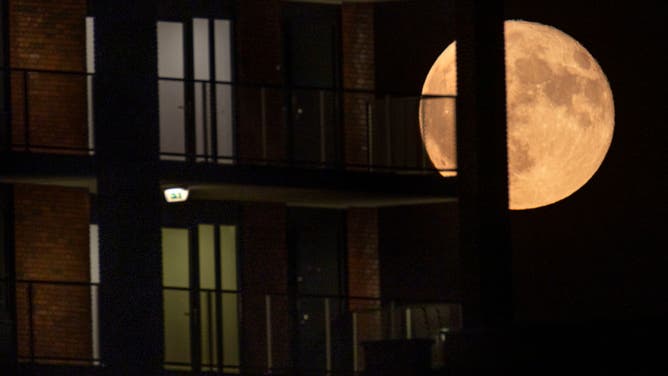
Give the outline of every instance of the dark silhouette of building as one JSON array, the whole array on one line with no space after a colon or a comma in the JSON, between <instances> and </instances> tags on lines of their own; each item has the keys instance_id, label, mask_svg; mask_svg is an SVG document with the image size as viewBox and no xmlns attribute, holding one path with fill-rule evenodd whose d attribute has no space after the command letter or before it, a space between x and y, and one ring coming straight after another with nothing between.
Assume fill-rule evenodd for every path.
<instances>
[{"instance_id":1,"label":"dark silhouette of building","mask_svg":"<svg viewBox=\"0 0 668 376\"><path fill-rule=\"evenodd\" d=\"M0 354L9 374L159 374L164 373L297 374L412 373L471 374L529 371L590 371L645 373L659 362L662 347L649 344L666 333L665 254L666 129L663 119L666 54L665 4L645 0L634 7L570 1L546 4L516 0L494 5L440 0L388 1L169 0L133 2L102 0L11 0L1 4L1 27L0 216L1 254ZM501 25L505 16L553 25L579 40L597 59L610 81L616 104L616 131L609 154L594 178L571 197L544 208L508 213L505 168L505 116ZM424 151L417 123L422 81L436 57L456 37L460 44L460 87L457 102L459 177L441 178ZM187 202L166 203L164 188L189 188Z\"/></svg>"}]
</instances>

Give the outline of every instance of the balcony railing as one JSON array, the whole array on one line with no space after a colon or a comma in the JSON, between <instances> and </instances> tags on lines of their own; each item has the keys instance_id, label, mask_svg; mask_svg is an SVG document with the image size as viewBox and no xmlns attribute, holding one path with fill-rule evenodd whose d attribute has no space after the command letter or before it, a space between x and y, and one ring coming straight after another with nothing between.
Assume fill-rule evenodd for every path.
<instances>
[{"instance_id":1,"label":"balcony railing","mask_svg":"<svg viewBox=\"0 0 668 376\"><path fill-rule=\"evenodd\" d=\"M0 71L2 81L8 83L10 102L4 103L3 118L3 147L16 151L67 154L92 155L94 151L93 100L92 94L93 74L89 73L11 68Z\"/></svg>"},{"instance_id":2,"label":"balcony railing","mask_svg":"<svg viewBox=\"0 0 668 376\"><path fill-rule=\"evenodd\" d=\"M15 283L18 353L18 361L24 363L81 366L100 366L98 334L98 292L99 284L87 282L44 281L30 280L20 280Z\"/></svg>"},{"instance_id":3,"label":"balcony railing","mask_svg":"<svg viewBox=\"0 0 668 376\"><path fill-rule=\"evenodd\" d=\"M160 78L158 82L159 106L159 138L161 159L200 163L210 163L330 169L350 169L370 171L433 173L435 169L424 149L419 122L420 104L427 100L432 104L454 107L455 98L451 96L429 96L377 95L374 91L260 85L213 81ZM8 84L10 100L4 104L4 134L0 135L5 149L30 152L90 155L94 154L94 124L93 97L94 73L87 73L11 68L2 71L2 79Z\"/></svg>"},{"instance_id":4,"label":"balcony railing","mask_svg":"<svg viewBox=\"0 0 668 376\"><path fill-rule=\"evenodd\" d=\"M427 100L431 106L454 107L455 98L451 96L419 96L385 95L379 98L374 91L359 90L257 85L226 82L161 78L159 83L160 101L160 138L162 158L198 162L210 162L226 164L261 165L333 169L354 169L372 171L411 172L433 173L435 169L426 153L422 139L419 116L421 102Z\"/></svg>"},{"instance_id":5,"label":"balcony railing","mask_svg":"<svg viewBox=\"0 0 668 376\"><path fill-rule=\"evenodd\" d=\"M432 358L435 367L442 361L442 345L448 331L461 329L461 304L454 302L387 301L374 297L358 297L327 295L258 294L249 292L163 287L165 353L164 363L165 370L237 373L279 373L297 370L334 374L357 374L365 369L364 343L389 339L433 339ZM104 364L99 354L98 283L21 280L15 282L18 344L18 361L24 364L95 367Z\"/></svg>"}]
</instances>

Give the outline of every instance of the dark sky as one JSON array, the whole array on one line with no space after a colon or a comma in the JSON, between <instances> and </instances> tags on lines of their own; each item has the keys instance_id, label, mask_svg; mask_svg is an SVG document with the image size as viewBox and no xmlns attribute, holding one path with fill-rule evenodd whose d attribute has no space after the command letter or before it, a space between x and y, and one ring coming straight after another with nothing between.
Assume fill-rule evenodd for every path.
<instances>
[{"instance_id":1,"label":"dark sky","mask_svg":"<svg viewBox=\"0 0 668 376\"><path fill-rule=\"evenodd\" d=\"M607 1L515 1L506 1L506 18L528 20L553 26L576 38L596 58L609 80L615 101L616 121L612 145L600 169L588 183L569 198L544 208L512 213L516 316L519 321L581 321L607 319L640 319L668 314L668 223L665 219L668 211L668 62L668 6L658 1L611 2ZM427 71L436 57L454 38L453 20L448 16L451 6L445 1L425 1L382 8L377 13L376 44L377 84L379 90L419 92ZM387 42L381 36L391 32L396 36ZM396 80L381 80L380 77L396 77Z\"/></svg>"}]
</instances>

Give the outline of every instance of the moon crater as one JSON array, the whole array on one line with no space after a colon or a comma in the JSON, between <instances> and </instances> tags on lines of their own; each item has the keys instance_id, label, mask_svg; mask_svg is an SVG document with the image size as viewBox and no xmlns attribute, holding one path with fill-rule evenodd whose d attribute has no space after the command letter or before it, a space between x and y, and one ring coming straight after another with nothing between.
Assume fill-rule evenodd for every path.
<instances>
[{"instance_id":1,"label":"moon crater","mask_svg":"<svg viewBox=\"0 0 668 376\"><path fill-rule=\"evenodd\" d=\"M569 196L587 182L600 166L611 143L614 126L614 107L611 90L605 75L596 61L583 46L566 34L550 26L524 21L505 21L505 31L509 204L511 209L527 209L548 205ZM432 162L444 176L453 176L455 172L442 170L456 168L454 100L430 97L420 101L420 127L426 150ZM422 91L423 95L456 95L456 46L453 42L438 58L427 75Z\"/></svg>"}]
</instances>

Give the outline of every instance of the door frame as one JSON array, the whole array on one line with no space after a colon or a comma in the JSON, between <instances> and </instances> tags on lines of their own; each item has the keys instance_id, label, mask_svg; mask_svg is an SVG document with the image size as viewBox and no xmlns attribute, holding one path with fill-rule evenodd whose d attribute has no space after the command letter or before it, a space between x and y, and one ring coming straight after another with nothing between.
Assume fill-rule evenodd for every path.
<instances>
[{"instance_id":1,"label":"door frame","mask_svg":"<svg viewBox=\"0 0 668 376\"><path fill-rule=\"evenodd\" d=\"M290 328L292 335L290 339L290 361L294 368L298 370L301 364L300 357L301 346L300 341L300 314L299 304L301 297L308 297L313 295L300 293L298 278L299 274L299 256L296 242L298 229L293 218L295 212L304 211L322 212L338 216L336 220L341 229L337 237L339 241L336 258L338 263L337 280L340 298L338 302L330 307L330 313L335 312L338 305L338 310L342 312L347 307L348 285L348 265L347 232L347 209L300 207L287 207L287 238L288 264L288 302L290 319ZM331 359L333 364L337 363L348 364L349 362L340 362L341 358L345 358L348 354L335 354L332 347ZM332 333L340 336L346 333ZM328 371L342 371L333 368ZM327 371L323 365L322 371ZM334 335L329 339L334 340Z\"/></svg>"},{"instance_id":2,"label":"door frame","mask_svg":"<svg viewBox=\"0 0 668 376\"><path fill-rule=\"evenodd\" d=\"M190 360L191 372L202 372L202 329L201 314L202 310L199 259L199 225L213 225L214 230L215 284L216 297L215 301L216 323L216 351L212 363L203 368L211 368L220 373L232 366L223 364L224 360L223 338L222 293L229 291L222 289L221 251L220 226L235 226L236 262L237 287L236 292L239 299L237 307L237 328L242 329L241 300L241 252L239 214L239 206L224 202L187 202L178 204L163 204L162 218L162 228L176 228L188 230L188 283L190 316L189 320L190 340ZM239 348L241 349L242 336L240 331L239 342ZM239 370L241 370L241 355L239 361Z\"/></svg>"},{"instance_id":3,"label":"door frame","mask_svg":"<svg viewBox=\"0 0 668 376\"><path fill-rule=\"evenodd\" d=\"M295 133L294 120L296 111L293 95L299 87L295 83L295 79L291 73L293 61L291 51L293 45L290 27L290 21L297 9L301 10L314 11L318 9L325 9L336 13L332 44L332 59L333 73L332 86L320 88L334 91L334 114L332 123L335 128L336 139L334 143L335 151L334 161L325 161L326 165L345 165L344 144L344 132L343 128L344 120L342 115L343 103L343 57L341 14L341 5L329 4L301 3L292 3L288 2L283 5L281 17L282 27L282 32L283 72L283 80L285 88L284 106L285 110L284 118L287 129L287 159L291 164L295 163Z\"/></svg>"},{"instance_id":4,"label":"door frame","mask_svg":"<svg viewBox=\"0 0 668 376\"><path fill-rule=\"evenodd\" d=\"M217 98L215 24L216 20L230 21L230 83L235 82L236 72L235 39L236 23L229 4L217 6L213 3L202 2L199 7L193 8L186 6L178 1L167 1L158 10L158 16L155 22L177 22L182 25L183 59L183 92L184 149L185 161L190 162L198 161L197 140L197 114L196 87L198 82L209 84L208 109L206 103L202 110L211 126L210 133L204 140L204 146L205 150L203 158L206 162L216 162L220 159L231 159L236 162L238 155L236 107L234 87L231 87L230 111L232 111L231 122L232 146L231 155L219 156L218 135ZM195 56L193 36L194 32L193 19L203 19L207 20L208 33L209 79L205 81L201 80L195 81ZM207 152L208 140L211 144L211 150Z\"/></svg>"}]
</instances>

